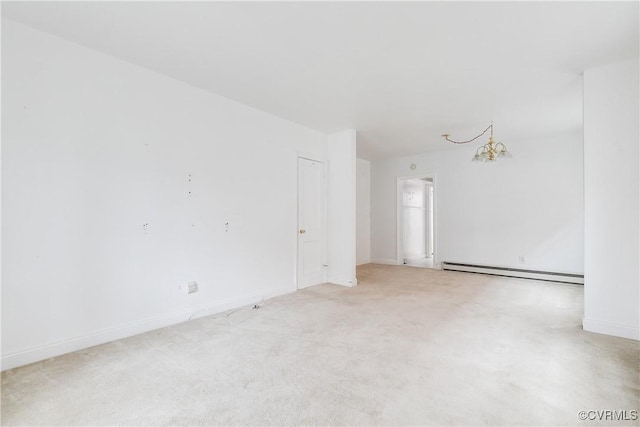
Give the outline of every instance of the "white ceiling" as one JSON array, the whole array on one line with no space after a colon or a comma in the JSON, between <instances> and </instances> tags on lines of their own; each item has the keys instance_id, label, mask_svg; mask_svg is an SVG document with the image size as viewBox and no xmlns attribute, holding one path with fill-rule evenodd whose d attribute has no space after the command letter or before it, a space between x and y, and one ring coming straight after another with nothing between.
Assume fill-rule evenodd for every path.
<instances>
[{"instance_id":1,"label":"white ceiling","mask_svg":"<svg viewBox=\"0 0 640 427\"><path fill-rule=\"evenodd\" d=\"M587 68L639 56L639 2L231 2L2 2L3 16L62 37L323 132L354 128L358 130L358 155L367 159L451 148L439 135L447 131L460 140L475 136L493 119L497 138L502 141L581 128L582 122L582 71Z\"/></svg>"}]
</instances>

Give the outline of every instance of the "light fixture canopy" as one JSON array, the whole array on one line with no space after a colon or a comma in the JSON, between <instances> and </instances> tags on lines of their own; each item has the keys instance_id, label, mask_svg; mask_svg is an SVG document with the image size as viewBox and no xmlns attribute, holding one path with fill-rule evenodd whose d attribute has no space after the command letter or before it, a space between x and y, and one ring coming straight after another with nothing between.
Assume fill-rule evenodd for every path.
<instances>
[{"instance_id":1,"label":"light fixture canopy","mask_svg":"<svg viewBox=\"0 0 640 427\"><path fill-rule=\"evenodd\" d=\"M512 158L512 156L505 145L501 142L495 142L493 134L493 123L491 123L483 132L471 139L464 141L457 141L450 138L450 134L443 134L442 136L448 141L457 144L464 144L472 142L482 136L488 131L490 131L490 137L488 142L477 149L475 154L471 160L475 162L493 162L499 159L505 159Z\"/></svg>"}]
</instances>

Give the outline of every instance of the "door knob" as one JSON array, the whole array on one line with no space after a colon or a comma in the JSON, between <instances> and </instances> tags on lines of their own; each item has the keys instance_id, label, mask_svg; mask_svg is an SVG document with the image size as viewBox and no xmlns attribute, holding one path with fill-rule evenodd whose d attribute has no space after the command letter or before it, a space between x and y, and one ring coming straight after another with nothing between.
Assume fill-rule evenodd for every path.
<instances>
[{"instance_id":1,"label":"door knob","mask_svg":"<svg viewBox=\"0 0 640 427\"><path fill-rule=\"evenodd\" d=\"M299 232L301 234L305 234L306 232L306 230L304 229L300 229Z\"/></svg>"}]
</instances>

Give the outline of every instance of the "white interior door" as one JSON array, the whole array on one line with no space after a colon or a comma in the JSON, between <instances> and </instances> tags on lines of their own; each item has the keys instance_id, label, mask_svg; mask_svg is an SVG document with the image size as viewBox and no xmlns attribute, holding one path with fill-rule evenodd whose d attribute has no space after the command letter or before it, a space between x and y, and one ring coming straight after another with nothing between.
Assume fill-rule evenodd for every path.
<instances>
[{"instance_id":1,"label":"white interior door","mask_svg":"<svg viewBox=\"0 0 640 427\"><path fill-rule=\"evenodd\" d=\"M298 162L298 251L297 274L297 285L299 289L325 282L326 246L325 242L326 236L325 231L326 211L325 207L326 195L325 167L324 163L299 157Z\"/></svg>"}]
</instances>

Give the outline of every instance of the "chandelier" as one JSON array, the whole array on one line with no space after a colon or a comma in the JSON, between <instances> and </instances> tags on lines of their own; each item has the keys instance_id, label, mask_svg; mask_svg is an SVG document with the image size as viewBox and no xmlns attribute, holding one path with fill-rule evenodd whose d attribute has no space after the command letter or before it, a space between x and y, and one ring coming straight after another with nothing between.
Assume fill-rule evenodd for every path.
<instances>
[{"instance_id":1,"label":"chandelier","mask_svg":"<svg viewBox=\"0 0 640 427\"><path fill-rule=\"evenodd\" d=\"M490 130L490 137L488 142L482 146L478 147L475 154L472 159L472 161L492 162L498 159L511 158L512 156L507 149L507 147L501 142L495 142L493 135L493 123L491 123L482 133L469 140L463 141L457 141L450 138L450 134L443 134L442 136L448 141L457 144L464 144L472 142L482 136L488 131Z\"/></svg>"}]
</instances>

